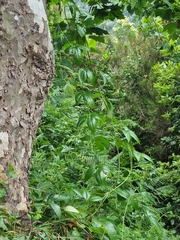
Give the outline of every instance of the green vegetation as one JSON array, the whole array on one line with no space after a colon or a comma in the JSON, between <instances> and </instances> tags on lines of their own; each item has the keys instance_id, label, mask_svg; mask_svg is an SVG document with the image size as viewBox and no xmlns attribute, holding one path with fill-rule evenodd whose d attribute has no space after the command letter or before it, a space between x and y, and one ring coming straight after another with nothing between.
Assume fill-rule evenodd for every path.
<instances>
[{"instance_id":1,"label":"green vegetation","mask_svg":"<svg viewBox=\"0 0 180 240\"><path fill-rule=\"evenodd\" d=\"M51 0L48 4L49 23L54 42L56 61L56 72L53 84L50 90L35 143L31 164L30 175L31 211L28 215L31 219L31 229L26 232L18 220L18 216L9 214L4 208L0 208L0 239L5 240L11 239L15 240L36 239L76 239L129 240L133 239L146 240L167 240L180 239L180 200L179 186L180 162L179 147L180 141L179 134L180 130L179 123L180 110L179 105L180 98L179 87L180 66L179 62L180 42L178 38L179 28L178 1L149 1L143 7L139 1L134 1L134 5L129 5L125 0L121 6L116 3L106 4L102 1L98 4L94 1L87 1L76 4L72 1L63 1L59 6L59 1ZM4 196L4 188L0 192L0 198ZM136 15L128 15L127 11L131 14L135 11ZM171 21L168 19L171 13Z\"/></svg>"}]
</instances>

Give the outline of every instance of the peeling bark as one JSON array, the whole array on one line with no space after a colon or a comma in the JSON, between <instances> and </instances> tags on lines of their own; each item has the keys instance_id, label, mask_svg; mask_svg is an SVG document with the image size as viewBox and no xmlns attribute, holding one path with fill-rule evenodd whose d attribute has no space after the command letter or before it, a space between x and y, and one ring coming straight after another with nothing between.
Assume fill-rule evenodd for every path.
<instances>
[{"instance_id":1,"label":"peeling bark","mask_svg":"<svg viewBox=\"0 0 180 240\"><path fill-rule=\"evenodd\" d=\"M9 163L13 165L17 172L18 176L16 179L8 179L8 191L4 204L8 206L9 210L19 212L23 214L28 212L29 206L28 179L29 166L33 142L49 88L53 77L54 60L52 43L48 27L46 14L42 0L2 0L0 3L0 166L7 171ZM5 174L1 169L1 175Z\"/></svg>"}]
</instances>

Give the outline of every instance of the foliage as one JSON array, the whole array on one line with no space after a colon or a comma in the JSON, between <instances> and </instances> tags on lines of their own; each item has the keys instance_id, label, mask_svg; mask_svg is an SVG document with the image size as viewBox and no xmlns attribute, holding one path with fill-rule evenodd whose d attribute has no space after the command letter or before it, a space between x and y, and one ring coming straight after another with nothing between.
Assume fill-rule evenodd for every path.
<instances>
[{"instance_id":1,"label":"foliage","mask_svg":"<svg viewBox=\"0 0 180 240\"><path fill-rule=\"evenodd\" d=\"M162 43L160 39L153 35L154 31L156 25L149 25L144 17L139 29L129 18L125 18L125 19L117 21L114 25L113 29L107 38L107 42L109 50L109 57L108 62L116 76L115 82L116 90L113 95L116 99L115 108L115 113L121 115L121 118L125 119L129 118L135 120L142 128L135 127L142 144L138 147L139 150L149 154L153 157L162 160L165 155L161 144L161 138L166 130L166 122L162 117L163 108L157 101L157 93L153 85L155 79L152 75L152 67L161 59L161 55L157 50ZM162 21L158 18L156 22L158 29L163 28ZM144 36L143 32L150 34L148 38Z\"/></svg>"},{"instance_id":2,"label":"foliage","mask_svg":"<svg viewBox=\"0 0 180 240\"><path fill-rule=\"evenodd\" d=\"M49 25L53 36L56 60L56 75L48 97L36 138L31 163L29 187L31 196L31 211L29 215L32 222L31 229L28 233L22 231L23 227L17 216L8 213L4 208L0 208L0 238L4 240L13 239L88 239L122 239L148 239L167 240L180 239L179 196L179 185L180 157L171 146L166 155L171 154L171 162L161 162L158 153L165 141L169 144L176 138L176 148L179 144L178 133L178 86L179 63L177 63L179 47L177 41L169 40L170 32L169 23L164 23L161 17L153 18L157 14L166 19L166 13L173 13L172 25L177 24L177 1L162 1L162 9L157 8L159 1L147 1L140 5L140 1L122 1L122 6L115 1L85 1L79 2L50 0L48 4ZM141 24L133 16L112 22L103 23L104 19L122 18L128 11L143 14L145 8L149 16L142 19ZM169 131L169 135L160 134L162 126ZM153 159L144 153L151 153ZM173 38L178 31L173 30ZM148 134L151 129L154 135ZM154 139L158 136L158 144ZM140 141L135 131L140 135ZM162 136L166 137L160 142ZM161 54L156 50L161 49ZM154 145L148 144L153 141Z\"/></svg>"},{"instance_id":3,"label":"foliage","mask_svg":"<svg viewBox=\"0 0 180 240\"><path fill-rule=\"evenodd\" d=\"M154 85L158 92L159 98L159 103L165 106L166 111L164 112L163 117L167 120L168 124L168 131L166 135L162 140L163 140L164 145L166 145L168 149L169 156L174 153L174 154L178 154L179 152L179 146L180 142L179 135L179 130L180 132L178 121L179 123L179 114L180 110L179 105L179 82L180 64L171 60L168 61L156 64L153 69L154 69L154 75L155 75L157 79Z\"/></svg>"}]
</instances>

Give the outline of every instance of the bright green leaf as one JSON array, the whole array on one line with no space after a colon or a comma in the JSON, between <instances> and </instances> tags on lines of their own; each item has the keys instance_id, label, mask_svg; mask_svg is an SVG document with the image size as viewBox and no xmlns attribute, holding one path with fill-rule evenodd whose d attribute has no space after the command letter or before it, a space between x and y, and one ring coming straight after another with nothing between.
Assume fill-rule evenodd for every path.
<instances>
[{"instance_id":1,"label":"bright green leaf","mask_svg":"<svg viewBox=\"0 0 180 240\"><path fill-rule=\"evenodd\" d=\"M89 199L91 195L90 192L85 189L84 188L82 194L84 199L87 200Z\"/></svg>"},{"instance_id":2,"label":"bright green leaf","mask_svg":"<svg viewBox=\"0 0 180 240\"><path fill-rule=\"evenodd\" d=\"M75 88L73 85L68 82L64 87L64 93L67 95L74 96L74 92Z\"/></svg>"},{"instance_id":3,"label":"bright green leaf","mask_svg":"<svg viewBox=\"0 0 180 240\"><path fill-rule=\"evenodd\" d=\"M64 211L69 212L75 213L79 213L79 211L75 208L72 206L66 206L65 208L64 206Z\"/></svg>"},{"instance_id":4,"label":"bright green leaf","mask_svg":"<svg viewBox=\"0 0 180 240\"><path fill-rule=\"evenodd\" d=\"M103 200L103 198L99 196L91 196L90 199L90 201L94 202L98 202Z\"/></svg>"},{"instance_id":5,"label":"bright green leaf","mask_svg":"<svg viewBox=\"0 0 180 240\"><path fill-rule=\"evenodd\" d=\"M77 30L80 36L83 37L85 36L85 30L82 26L78 25L77 26Z\"/></svg>"},{"instance_id":6,"label":"bright green leaf","mask_svg":"<svg viewBox=\"0 0 180 240\"><path fill-rule=\"evenodd\" d=\"M8 230L7 227L4 222L3 218L1 216L0 221L0 228L4 230Z\"/></svg>"},{"instance_id":7,"label":"bright green leaf","mask_svg":"<svg viewBox=\"0 0 180 240\"><path fill-rule=\"evenodd\" d=\"M107 231L107 233L111 240L117 240L117 232L115 228L114 224L108 221L105 221L105 227Z\"/></svg>"},{"instance_id":8,"label":"bright green leaf","mask_svg":"<svg viewBox=\"0 0 180 240\"><path fill-rule=\"evenodd\" d=\"M51 201L50 203L49 201L49 204L53 210L55 214L56 214L59 219L61 219L61 210L60 206L55 203L56 202Z\"/></svg>"}]
</instances>

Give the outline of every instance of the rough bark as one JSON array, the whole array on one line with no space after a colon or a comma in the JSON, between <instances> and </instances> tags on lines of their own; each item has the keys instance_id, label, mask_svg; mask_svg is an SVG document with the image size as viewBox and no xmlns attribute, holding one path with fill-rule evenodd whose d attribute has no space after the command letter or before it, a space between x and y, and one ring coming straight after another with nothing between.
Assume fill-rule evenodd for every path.
<instances>
[{"instance_id":1,"label":"rough bark","mask_svg":"<svg viewBox=\"0 0 180 240\"><path fill-rule=\"evenodd\" d=\"M52 43L47 22L47 18L42 0L2 0L0 3L0 181L6 181L8 188L7 196L4 203L12 211L17 211L21 213L27 213L29 208L28 178L29 166L33 142L45 101L53 76L53 72L54 60ZM6 173L10 163L16 170L18 177L14 179L10 178L6 179Z\"/></svg>"}]
</instances>

